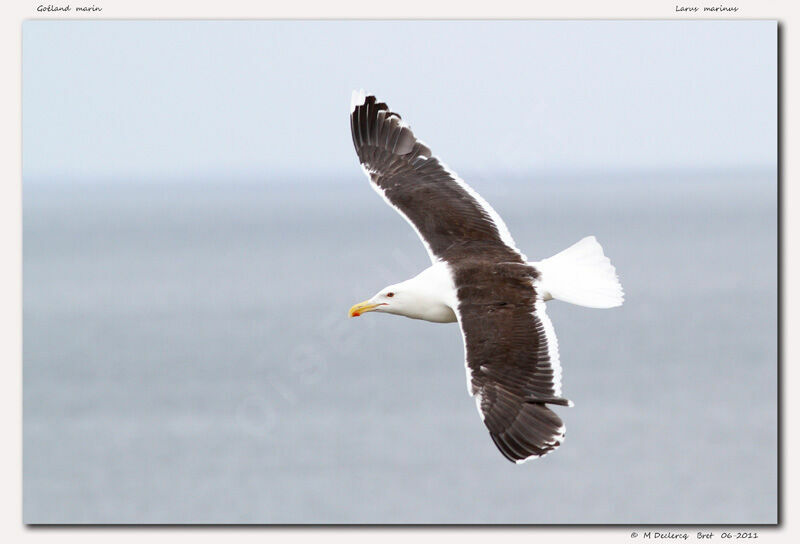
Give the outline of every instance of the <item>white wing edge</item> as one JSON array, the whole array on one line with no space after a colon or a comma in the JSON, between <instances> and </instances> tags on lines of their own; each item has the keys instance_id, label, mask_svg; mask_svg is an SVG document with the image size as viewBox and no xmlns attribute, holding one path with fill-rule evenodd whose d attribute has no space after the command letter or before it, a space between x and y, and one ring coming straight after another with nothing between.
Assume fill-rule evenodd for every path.
<instances>
[{"instance_id":1,"label":"white wing edge","mask_svg":"<svg viewBox=\"0 0 800 544\"><path fill-rule=\"evenodd\" d=\"M554 391L556 396L561 396L562 392L562 386L561 382L562 376L562 369L559 355L558 342L553 325L546 312L546 304L543 300L539 299L534 303L534 310L531 314L539 319L542 324L544 334L547 344L548 355L553 372ZM570 400L570 406L572 405Z\"/></svg>"},{"instance_id":2,"label":"white wing edge","mask_svg":"<svg viewBox=\"0 0 800 544\"><path fill-rule=\"evenodd\" d=\"M350 113L354 112L357 107L364 104L366 99L366 95L364 89L359 89L358 91L354 90L352 91L351 100L351 108Z\"/></svg>"}]
</instances>

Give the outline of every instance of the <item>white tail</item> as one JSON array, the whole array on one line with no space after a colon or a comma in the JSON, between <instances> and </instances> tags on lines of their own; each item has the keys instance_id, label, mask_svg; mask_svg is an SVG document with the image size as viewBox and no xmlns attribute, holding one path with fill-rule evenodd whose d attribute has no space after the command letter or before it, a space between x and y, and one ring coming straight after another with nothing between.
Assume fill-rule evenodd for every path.
<instances>
[{"instance_id":1,"label":"white tail","mask_svg":"<svg viewBox=\"0 0 800 544\"><path fill-rule=\"evenodd\" d=\"M531 264L541 272L541 278L538 287L544 300L555 299L586 307L597 308L610 308L622 305L624 297L623 290L618 280L615 269L594 236L588 236L552 257Z\"/></svg>"}]
</instances>

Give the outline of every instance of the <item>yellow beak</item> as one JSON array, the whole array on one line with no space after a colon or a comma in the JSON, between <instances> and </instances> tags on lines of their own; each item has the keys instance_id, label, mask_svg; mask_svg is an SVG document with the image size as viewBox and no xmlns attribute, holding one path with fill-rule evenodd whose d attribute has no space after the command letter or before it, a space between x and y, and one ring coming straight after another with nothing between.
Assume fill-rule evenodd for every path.
<instances>
[{"instance_id":1,"label":"yellow beak","mask_svg":"<svg viewBox=\"0 0 800 544\"><path fill-rule=\"evenodd\" d=\"M364 313L368 312L373 311L380 306L385 305L385 303L380 303L376 304L369 301L365 301L355 305L350 308L349 313L349 317L357 317Z\"/></svg>"}]
</instances>

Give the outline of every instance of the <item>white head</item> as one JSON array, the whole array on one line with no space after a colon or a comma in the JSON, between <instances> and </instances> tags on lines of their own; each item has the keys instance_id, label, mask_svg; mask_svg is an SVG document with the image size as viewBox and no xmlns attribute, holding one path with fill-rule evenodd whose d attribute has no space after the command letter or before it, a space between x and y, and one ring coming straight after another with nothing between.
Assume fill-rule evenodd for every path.
<instances>
[{"instance_id":1,"label":"white head","mask_svg":"<svg viewBox=\"0 0 800 544\"><path fill-rule=\"evenodd\" d=\"M422 319L437 322L450 322L456 320L455 315L447 304L443 302L439 293L431 290L429 285L419 276L406 281L388 286L381 290L371 298L355 305L349 311L349 317L357 317L368 312L376 312L400 315L415 319Z\"/></svg>"},{"instance_id":2,"label":"white head","mask_svg":"<svg viewBox=\"0 0 800 544\"><path fill-rule=\"evenodd\" d=\"M395 284L386 287L369 299L353 306L349 312L349 317L357 317L368 312L393 313L391 314L405 315L404 311L416 305L418 298L412 290L404 289L402 284Z\"/></svg>"}]
</instances>

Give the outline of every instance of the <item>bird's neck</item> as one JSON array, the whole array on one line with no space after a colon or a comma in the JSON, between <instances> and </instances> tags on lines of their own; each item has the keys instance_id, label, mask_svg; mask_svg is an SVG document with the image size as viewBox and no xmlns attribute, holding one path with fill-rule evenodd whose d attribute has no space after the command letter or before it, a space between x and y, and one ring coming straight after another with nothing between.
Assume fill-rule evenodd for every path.
<instances>
[{"instance_id":1,"label":"bird's neck","mask_svg":"<svg viewBox=\"0 0 800 544\"><path fill-rule=\"evenodd\" d=\"M408 299L395 313L411 318L441 323L455 322L457 320L454 310L457 306L457 298L451 273L446 263L437 263L422 271L416 276L400 284Z\"/></svg>"}]
</instances>

